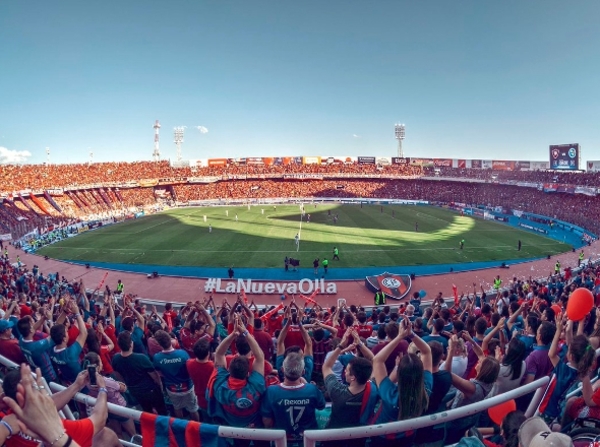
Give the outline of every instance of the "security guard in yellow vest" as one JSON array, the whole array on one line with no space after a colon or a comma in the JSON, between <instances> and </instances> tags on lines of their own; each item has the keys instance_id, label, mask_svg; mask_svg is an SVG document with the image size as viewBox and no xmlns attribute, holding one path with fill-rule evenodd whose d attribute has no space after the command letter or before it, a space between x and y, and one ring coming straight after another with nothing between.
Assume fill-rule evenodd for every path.
<instances>
[{"instance_id":1,"label":"security guard in yellow vest","mask_svg":"<svg viewBox=\"0 0 600 447\"><path fill-rule=\"evenodd\" d=\"M582 249L579 255L578 262L578 267L580 266L584 259L584 252Z\"/></svg>"},{"instance_id":2,"label":"security guard in yellow vest","mask_svg":"<svg viewBox=\"0 0 600 447\"><path fill-rule=\"evenodd\" d=\"M386 302L386 298L384 293L383 293L380 288L375 294L374 299L374 304L377 306L384 305Z\"/></svg>"},{"instance_id":3,"label":"security guard in yellow vest","mask_svg":"<svg viewBox=\"0 0 600 447\"><path fill-rule=\"evenodd\" d=\"M500 280L500 275L498 275L493 281L493 287L496 292L500 290L502 282L501 278Z\"/></svg>"},{"instance_id":4,"label":"security guard in yellow vest","mask_svg":"<svg viewBox=\"0 0 600 447\"><path fill-rule=\"evenodd\" d=\"M560 261L557 261L555 265L555 274L560 274L560 268L561 266Z\"/></svg>"}]
</instances>

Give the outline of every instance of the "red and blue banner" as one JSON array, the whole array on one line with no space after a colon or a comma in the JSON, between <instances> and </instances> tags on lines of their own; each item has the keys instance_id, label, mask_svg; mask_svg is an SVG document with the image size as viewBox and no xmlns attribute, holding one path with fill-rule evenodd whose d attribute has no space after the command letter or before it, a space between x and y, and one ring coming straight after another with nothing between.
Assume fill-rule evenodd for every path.
<instances>
[{"instance_id":1,"label":"red and blue banner","mask_svg":"<svg viewBox=\"0 0 600 447\"><path fill-rule=\"evenodd\" d=\"M177 447L181 446L192 447L218 447L218 426L214 425L206 424L147 413L142 413L140 420L143 440L142 447Z\"/></svg>"}]
</instances>

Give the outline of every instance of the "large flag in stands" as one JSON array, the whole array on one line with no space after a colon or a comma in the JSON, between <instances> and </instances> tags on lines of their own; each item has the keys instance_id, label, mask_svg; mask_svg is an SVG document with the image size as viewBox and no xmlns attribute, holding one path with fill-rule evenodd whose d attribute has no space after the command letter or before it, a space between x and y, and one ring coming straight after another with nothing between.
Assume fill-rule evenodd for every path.
<instances>
[{"instance_id":1,"label":"large flag in stands","mask_svg":"<svg viewBox=\"0 0 600 447\"><path fill-rule=\"evenodd\" d=\"M190 421L166 417L148 413L142 413L140 421L143 440L142 447L178 447L182 446L191 447L217 447L218 443L218 426Z\"/></svg>"}]
</instances>

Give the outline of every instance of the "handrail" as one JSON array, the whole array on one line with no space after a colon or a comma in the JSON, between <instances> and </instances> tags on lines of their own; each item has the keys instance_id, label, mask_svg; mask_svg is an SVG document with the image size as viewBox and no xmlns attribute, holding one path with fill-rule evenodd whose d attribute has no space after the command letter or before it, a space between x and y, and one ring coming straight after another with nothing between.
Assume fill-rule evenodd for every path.
<instances>
[{"instance_id":1,"label":"handrail","mask_svg":"<svg viewBox=\"0 0 600 447\"><path fill-rule=\"evenodd\" d=\"M252 429L222 426L218 426L218 437L265 441L273 441L276 447L287 447L286 431L275 429ZM138 410L110 403L107 403L108 411L118 416L129 418L139 421L143 412ZM82 393L77 393L72 399L88 406L94 406L96 403L96 398ZM50 381L48 391L58 392L66 389L66 387ZM18 365L0 354L0 363L10 367L17 367ZM71 413L69 419L75 419ZM126 445L136 445L127 442ZM64 409L68 409L67 405Z\"/></svg>"},{"instance_id":2,"label":"handrail","mask_svg":"<svg viewBox=\"0 0 600 447\"><path fill-rule=\"evenodd\" d=\"M277 447L287 447L286 431L282 430L260 429L252 429L222 426L218 426L218 437L254 440L273 441ZM108 411L119 416L133 419L139 421L143 412L138 410L110 403L107 403ZM78 402L82 403L89 406L94 406L96 403L96 398L90 396L82 393L77 393L73 399ZM49 387L54 391L60 391L66 389L65 387L56 383L52 382Z\"/></svg>"},{"instance_id":3,"label":"handrail","mask_svg":"<svg viewBox=\"0 0 600 447\"><path fill-rule=\"evenodd\" d=\"M544 377L528 384L494 397L487 399L459 408L430 415L423 416L413 419L375 425L324 430L305 430L304 435L304 447L315 447L316 441L328 441L363 438L376 436L380 436L414 430L440 424L473 415L494 406L527 394L548 384L550 377Z\"/></svg>"}]
</instances>

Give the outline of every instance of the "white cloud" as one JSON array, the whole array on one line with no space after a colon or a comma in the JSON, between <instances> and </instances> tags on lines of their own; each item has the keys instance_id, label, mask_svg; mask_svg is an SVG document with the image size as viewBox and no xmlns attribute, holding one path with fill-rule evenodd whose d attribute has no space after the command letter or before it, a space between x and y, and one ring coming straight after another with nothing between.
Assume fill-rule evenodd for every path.
<instances>
[{"instance_id":1,"label":"white cloud","mask_svg":"<svg viewBox=\"0 0 600 447\"><path fill-rule=\"evenodd\" d=\"M14 150L10 150L4 147L0 146L0 164L8 164L21 163L26 162L28 158L32 155L29 151L25 150L21 151Z\"/></svg>"},{"instance_id":2,"label":"white cloud","mask_svg":"<svg viewBox=\"0 0 600 447\"><path fill-rule=\"evenodd\" d=\"M361 138L359 135L355 134L353 134L353 138Z\"/></svg>"},{"instance_id":3,"label":"white cloud","mask_svg":"<svg viewBox=\"0 0 600 447\"><path fill-rule=\"evenodd\" d=\"M206 127L202 126L193 126L197 129L203 134L208 133L208 129Z\"/></svg>"}]
</instances>

